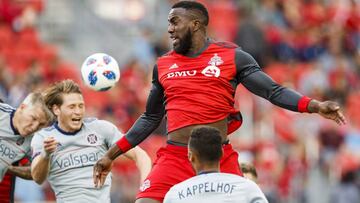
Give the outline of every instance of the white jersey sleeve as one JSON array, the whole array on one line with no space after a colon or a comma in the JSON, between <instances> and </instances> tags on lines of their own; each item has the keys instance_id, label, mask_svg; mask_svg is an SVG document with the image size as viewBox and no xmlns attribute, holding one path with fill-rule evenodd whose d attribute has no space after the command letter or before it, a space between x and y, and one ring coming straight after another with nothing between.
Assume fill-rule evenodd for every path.
<instances>
[{"instance_id":1,"label":"white jersey sleeve","mask_svg":"<svg viewBox=\"0 0 360 203\"><path fill-rule=\"evenodd\" d=\"M103 127L100 130L99 128L99 133L100 133L104 136L105 140L105 143L108 147L109 148L118 140L124 135L118 130L118 129L115 125L110 122L103 120L98 120L99 125Z\"/></svg>"},{"instance_id":2,"label":"white jersey sleeve","mask_svg":"<svg viewBox=\"0 0 360 203\"><path fill-rule=\"evenodd\" d=\"M258 186L253 182L240 176L224 173L210 173L196 176L173 186L165 196L164 203L268 203L267 199Z\"/></svg>"},{"instance_id":3,"label":"white jersey sleeve","mask_svg":"<svg viewBox=\"0 0 360 203\"><path fill-rule=\"evenodd\" d=\"M31 142L31 156L33 160L36 156L40 155L43 150L43 145L44 137L39 133L35 133ZM46 129L45 127L44 131ZM49 128L51 128L50 126Z\"/></svg>"},{"instance_id":4,"label":"white jersey sleeve","mask_svg":"<svg viewBox=\"0 0 360 203\"><path fill-rule=\"evenodd\" d=\"M13 124L12 119L15 112L14 108L4 103L0 103L0 182L2 181L3 177L7 170L8 166L18 161L30 153L30 144L32 136L23 137L18 133Z\"/></svg>"}]
</instances>

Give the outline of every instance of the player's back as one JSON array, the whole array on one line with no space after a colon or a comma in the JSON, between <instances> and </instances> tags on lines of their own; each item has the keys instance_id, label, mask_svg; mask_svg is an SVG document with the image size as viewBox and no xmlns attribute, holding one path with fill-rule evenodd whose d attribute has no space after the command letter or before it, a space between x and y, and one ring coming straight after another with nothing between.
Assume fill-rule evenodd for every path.
<instances>
[{"instance_id":1,"label":"player's back","mask_svg":"<svg viewBox=\"0 0 360 203\"><path fill-rule=\"evenodd\" d=\"M50 170L48 180L55 193L58 202L110 202L110 190L111 178L108 176L103 187L100 189L95 188L92 178L93 176L93 167L97 160L101 158L112 144L110 139L119 139L121 135L118 132L118 135L114 134L115 125L114 126L108 122L95 119L85 119L82 128L77 132L70 134L63 131L55 124L36 133L33 140L32 145L35 154L41 152L42 143L45 138L52 136L58 142L57 149L52 155L50 159Z\"/></svg>"},{"instance_id":2,"label":"player's back","mask_svg":"<svg viewBox=\"0 0 360 203\"><path fill-rule=\"evenodd\" d=\"M223 203L268 203L264 195L261 191L259 187L253 182L240 176L224 173L208 173L204 174L198 175L174 186L170 190L165 196L164 203Z\"/></svg>"}]
</instances>

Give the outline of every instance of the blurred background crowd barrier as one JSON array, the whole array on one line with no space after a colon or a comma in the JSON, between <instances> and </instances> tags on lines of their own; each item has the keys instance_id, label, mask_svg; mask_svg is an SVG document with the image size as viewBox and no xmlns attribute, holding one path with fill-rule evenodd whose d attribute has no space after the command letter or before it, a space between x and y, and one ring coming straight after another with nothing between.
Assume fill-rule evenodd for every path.
<instances>
[{"instance_id":1,"label":"blurred background crowd barrier","mask_svg":"<svg viewBox=\"0 0 360 203\"><path fill-rule=\"evenodd\" d=\"M319 100L331 99L340 103L348 121L347 125L341 127L316 115L295 113L283 110L253 95L240 85L236 95L236 107L242 111L244 120L242 128L231 136L231 141L240 154L240 162L254 163L259 173L259 184L271 203L342 203L341 199L348 203L359 202L360 186L360 90L360 0L200 0L208 6L210 15L209 36L215 39L235 42L256 59L264 71L282 85L293 88L306 95ZM48 84L66 78L70 78L81 83L79 67L88 55L98 52L109 53L120 63L122 77L116 87L106 92L95 92L83 87L88 116L95 116L112 121L125 133L143 111L151 81L151 71L157 57L170 50L167 32L167 15L175 0L0 0L0 97L13 106L17 106L28 92L45 88ZM139 176L133 163L120 157L114 167L112 202L132 202L139 186ZM17 179L16 198L19 202L54 201L54 196L48 184L38 187L32 182ZM165 143L165 122L141 146L154 158L156 149Z\"/></svg>"}]
</instances>

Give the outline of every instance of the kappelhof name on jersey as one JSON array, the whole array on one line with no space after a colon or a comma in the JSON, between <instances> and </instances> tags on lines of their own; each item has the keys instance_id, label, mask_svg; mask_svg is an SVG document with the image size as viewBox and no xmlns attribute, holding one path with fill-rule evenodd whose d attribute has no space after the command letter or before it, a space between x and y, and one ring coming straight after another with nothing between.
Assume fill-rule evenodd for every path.
<instances>
[{"instance_id":1,"label":"kappelhof name on jersey","mask_svg":"<svg viewBox=\"0 0 360 203\"><path fill-rule=\"evenodd\" d=\"M220 68L217 66L219 66L224 63L220 56L217 55L219 54L214 54L214 55L210 60L208 63L208 66L206 67L201 71L199 71L201 74L207 77L219 77L221 72ZM174 65L170 66L169 70L173 71L168 73L167 74L167 78L186 77L192 77L197 75L198 71L199 70L179 70L179 66L176 64L172 64Z\"/></svg>"}]
</instances>

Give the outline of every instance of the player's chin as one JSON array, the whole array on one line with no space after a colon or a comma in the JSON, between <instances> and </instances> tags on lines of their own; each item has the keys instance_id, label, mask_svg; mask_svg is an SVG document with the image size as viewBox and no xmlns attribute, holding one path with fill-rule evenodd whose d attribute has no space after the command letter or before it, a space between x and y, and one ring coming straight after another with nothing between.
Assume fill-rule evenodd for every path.
<instances>
[{"instance_id":1,"label":"player's chin","mask_svg":"<svg viewBox=\"0 0 360 203\"><path fill-rule=\"evenodd\" d=\"M82 121L75 121L71 122L71 128L75 131L79 130L80 129L82 125Z\"/></svg>"}]
</instances>

